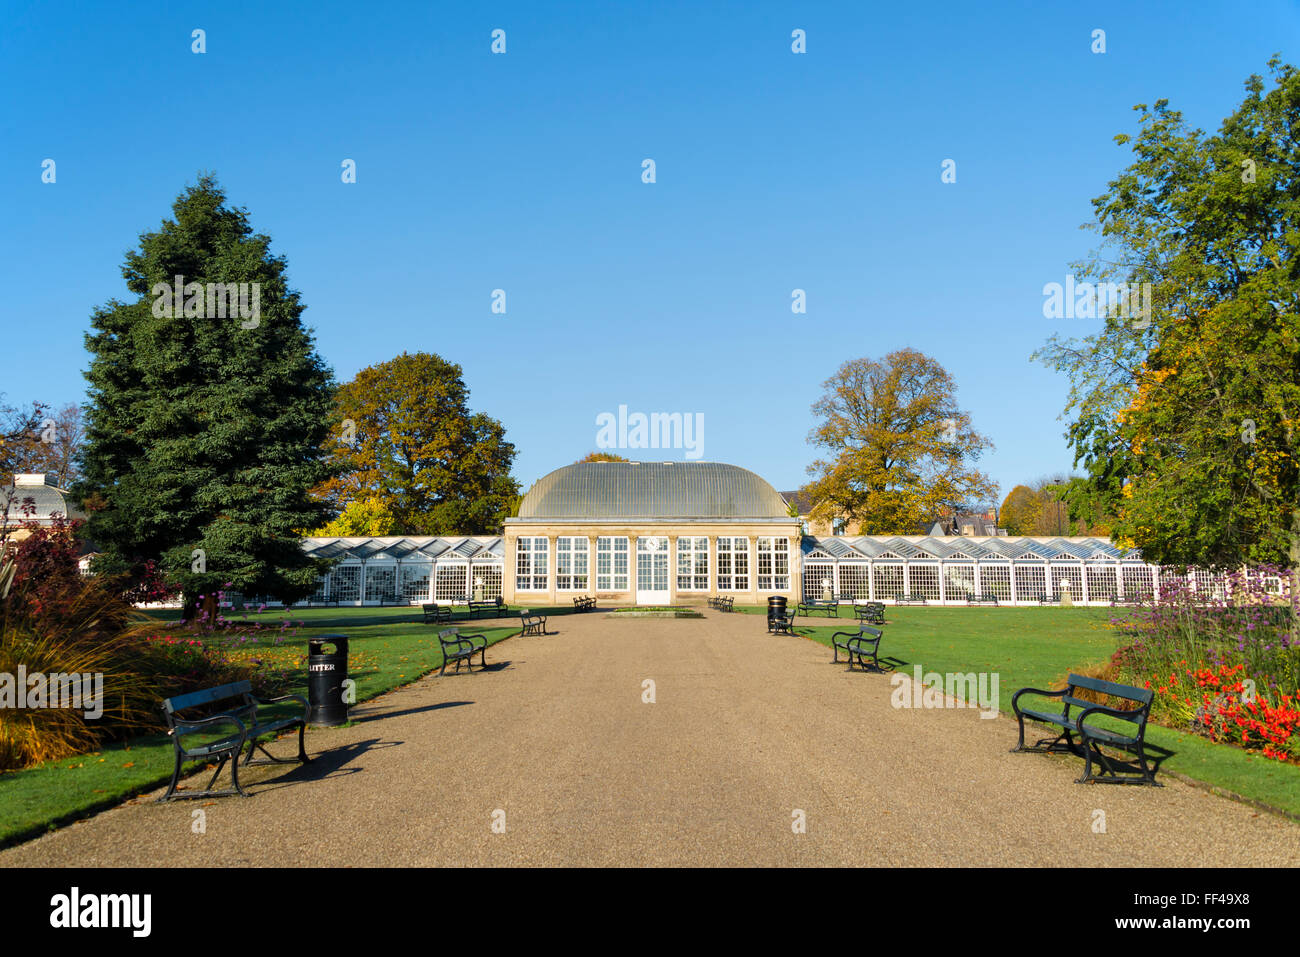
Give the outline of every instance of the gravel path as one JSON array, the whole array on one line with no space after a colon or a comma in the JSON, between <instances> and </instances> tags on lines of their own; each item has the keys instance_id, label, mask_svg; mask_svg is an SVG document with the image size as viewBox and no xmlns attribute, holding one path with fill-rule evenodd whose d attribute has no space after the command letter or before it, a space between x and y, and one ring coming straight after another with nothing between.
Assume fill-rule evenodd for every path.
<instances>
[{"instance_id":1,"label":"gravel path","mask_svg":"<svg viewBox=\"0 0 1300 957\"><path fill-rule=\"evenodd\" d=\"M1016 727L1009 718L981 719L975 710L913 710L891 708L889 676L848 673L811 640L766 636L762 617L711 612L705 620L608 620L599 613L551 618L552 635L511 639L490 649L489 672L427 678L354 709L355 727L307 732L311 766L253 767L245 777L254 798L157 804L158 792L0 854L0 866L230 865L1047 865L1300 866L1300 825L1166 778L1163 789L1074 784L1083 762L1065 757L1010 753ZM644 680L654 681L655 703L643 703ZM293 754L293 740L271 745L275 754ZM192 828L197 809L206 814L206 833ZM806 833L793 833L795 811L803 811ZM1105 833L1094 832L1098 811L1105 814Z\"/></svg>"}]
</instances>

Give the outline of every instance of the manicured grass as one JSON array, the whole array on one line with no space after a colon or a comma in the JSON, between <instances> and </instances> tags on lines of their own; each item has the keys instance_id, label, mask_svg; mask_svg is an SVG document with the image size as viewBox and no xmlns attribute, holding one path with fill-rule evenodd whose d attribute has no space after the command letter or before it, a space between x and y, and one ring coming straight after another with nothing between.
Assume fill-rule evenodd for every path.
<instances>
[{"instance_id":1,"label":"manicured grass","mask_svg":"<svg viewBox=\"0 0 1300 957\"><path fill-rule=\"evenodd\" d=\"M0 775L0 846L17 843L70 820L116 804L129 797L166 783L173 767L173 748L165 734L135 739L94 753ZM419 607L290 610L287 614L271 610L249 619L278 627L282 620L304 623L295 635L286 634L281 646L263 644L231 652L236 657L261 659L267 666L293 667L302 678L290 691L306 695L306 670L297 663L307 652L307 638L322 634L338 633L350 636L349 674L355 681L358 704L439 668L443 661L436 631L448 625L424 625ZM517 627L480 628L478 623L458 620L452 622L466 632L482 633L491 645L519 632ZM328 746L331 729L308 729L306 740L309 754ZM167 624L178 615L158 612L160 634L167 634Z\"/></svg>"},{"instance_id":2,"label":"manicured grass","mask_svg":"<svg viewBox=\"0 0 1300 957\"><path fill-rule=\"evenodd\" d=\"M1004 715L1012 717L1011 698L1022 687L1060 689L1068 672L1106 661L1121 643L1120 633L1109 626L1110 619L1126 614L1123 609L1095 608L969 608L888 606L880 654L910 677L916 664L926 672L999 673L999 705ZM1300 814L1300 767L1253 755L1228 745L1218 744L1191 733L1153 725L1148 728L1147 741L1174 752L1160 767L1294 814ZM856 629L856 621L845 618L822 625L818 619L800 618L795 631L829 647L831 634L838 630ZM1024 760L1044 759L1038 755L1025 754ZM1007 739L1007 748L1015 746L1014 735Z\"/></svg>"}]
</instances>

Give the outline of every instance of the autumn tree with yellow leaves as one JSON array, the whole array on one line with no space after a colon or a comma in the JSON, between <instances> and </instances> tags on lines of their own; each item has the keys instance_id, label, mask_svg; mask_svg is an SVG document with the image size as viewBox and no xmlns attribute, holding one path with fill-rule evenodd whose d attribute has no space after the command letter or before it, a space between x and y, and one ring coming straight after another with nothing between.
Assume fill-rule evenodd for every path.
<instances>
[{"instance_id":1,"label":"autumn tree with yellow leaves","mask_svg":"<svg viewBox=\"0 0 1300 957\"><path fill-rule=\"evenodd\" d=\"M972 464L993 443L973 429L969 414L958 408L954 379L936 360L914 349L901 349L878 361L866 357L846 362L824 383L825 395L812 406L820 421L808 439L831 454L808 467L814 479L806 489L815 505L810 516L819 522L845 518L851 523L861 523L862 534L910 534L939 513L967 510L994 500L996 484Z\"/></svg>"}]
</instances>

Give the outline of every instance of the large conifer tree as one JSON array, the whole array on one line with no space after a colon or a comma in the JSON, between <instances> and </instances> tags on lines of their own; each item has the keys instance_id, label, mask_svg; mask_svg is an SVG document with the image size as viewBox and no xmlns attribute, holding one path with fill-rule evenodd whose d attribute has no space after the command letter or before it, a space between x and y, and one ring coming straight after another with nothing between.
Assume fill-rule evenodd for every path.
<instances>
[{"instance_id":1,"label":"large conifer tree","mask_svg":"<svg viewBox=\"0 0 1300 957\"><path fill-rule=\"evenodd\" d=\"M330 512L308 493L332 473L321 447L334 422L334 381L300 320L304 305L287 283L285 258L270 254L270 237L252 232L246 209L226 207L224 193L211 176L203 176L173 204L173 218L141 236L138 249L127 254L123 272L132 301L112 301L95 311L86 341L90 356L84 479L77 488L91 510L87 533L99 553L95 569L120 574L153 558L170 581L184 590L188 608L200 593L209 596L227 583L246 594L269 594L293 601L310 592L323 565L305 558L299 544L300 533L321 523ZM253 317L214 302L214 283L258 283ZM163 283L172 288L182 276L185 305L160 297Z\"/></svg>"}]
</instances>

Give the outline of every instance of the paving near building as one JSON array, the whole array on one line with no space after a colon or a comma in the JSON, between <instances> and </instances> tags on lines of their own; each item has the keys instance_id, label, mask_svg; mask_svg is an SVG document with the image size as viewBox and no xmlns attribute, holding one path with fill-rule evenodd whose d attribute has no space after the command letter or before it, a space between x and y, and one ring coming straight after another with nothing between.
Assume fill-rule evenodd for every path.
<instances>
[{"instance_id":1,"label":"paving near building","mask_svg":"<svg viewBox=\"0 0 1300 957\"><path fill-rule=\"evenodd\" d=\"M1011 752L1016 726L1007 716L983 720L977 710L912 710L891 708L889 676L846 672L822 645L798 638L767 636L761 617L710 612L704 620L608 620L596 615L551 619L552 635L511 639L488 650L489 671L422 680L354 709L352 727L307 732L311 766L255 767L241 777L255 797L157 804L158 792L2 853L0 866L805 865L1041 865L1300 866L1300 825L1168 778L1160 789L1076 784L1081 760ZM290 754L295 742L272 744L273 753Z\"/></svg>"}]
</instances>

